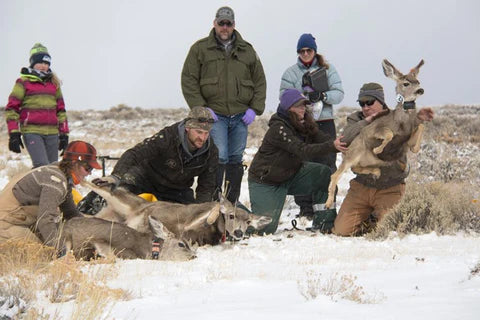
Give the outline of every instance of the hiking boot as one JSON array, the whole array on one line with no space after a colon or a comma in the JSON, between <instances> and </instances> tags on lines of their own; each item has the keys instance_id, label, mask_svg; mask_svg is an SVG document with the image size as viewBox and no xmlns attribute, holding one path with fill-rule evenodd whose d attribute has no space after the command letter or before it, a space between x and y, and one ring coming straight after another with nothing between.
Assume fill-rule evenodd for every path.
<instances>
[{"instance_id":1,"label":"hiking boot","mask_svg":"<svg viewBox=\"0 0 480 320\"><path fill-rule=\"evenodd\" d=\"M302 206L300 209L300 210L299 214L296 215L296 219L297 218L305 217L308 221L312 221L314 216L313 208L310 206Z\"/></svg>"},{"instance_id":2,"label":"hiking boot","mask_svg":"<svg viewBox=\"0 0 480 320\"><path fill-rule=\"evenodd\" d=\"M226 196L229 201L234 204L238 201L240 195L242 179L244 172L244 167L242 163L236 164L232 164L228 163L225 168L225 180L228 181Z\"/></svg>"},{"instance_id":3,"label":"hiking boot","mask_svg":"<svg viewBox=\"0 0 480 320\"><path fill-rule=\"evenodd\" d=\"M311 230L314 231L319 231L324 234L328 234L332 233L332 231L334 224L335 219L337 215L336 209L328 209L324 210L316 211L313 216L312 226Z\"/></svg>"}]
</instances>

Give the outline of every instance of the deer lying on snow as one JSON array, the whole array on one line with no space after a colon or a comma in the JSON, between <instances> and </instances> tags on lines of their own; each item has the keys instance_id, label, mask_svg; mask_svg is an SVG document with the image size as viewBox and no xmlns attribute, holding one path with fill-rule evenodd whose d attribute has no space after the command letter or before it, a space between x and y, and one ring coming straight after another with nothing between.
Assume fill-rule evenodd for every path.
<instances>
[{"instance_id":1,"label":"deer lying on snow","mask_svg":"<svg viewBox=\"0 0 480 320\"><path fill-rule=\"evenodd\" d=\"M270 217L253 215L242 209L234 206L222 195L220 195L220 202L211 202L196 204L183 204L160 201L154 202L149 202L135 195L120 186L112 191L110 186L98 186L85 180L82 184L96 192L106 200L107 206L95 216L99 218L123 223L137 231L144 232L148 225L148 217L153 217L159 221L178 238L184 239L200 245L208 244L215 245L225 236L229 236L236 240L242 239L248 227L260 229L272 222Z\"/></svg>"},{"instance_id":2,"label":"deer lying on snow","mask_svg":"<svg viewBox=\"0 0 480 320\"><path fill-rule=\"evenodd\" d=\"M417 79L420 67L424 64L423 60L406 75L397 70L388 60L384 59L382 63L384 74L396 82L397 104L394 110L388 110L381 116L362 129L348 147L348 151L343 156L342 162L336 172L332 175L328 190L329 194L325 206L330 209L334 201L335 189L342 174L351 167L355 173L364 174L374 174L377 178L381 175L379 167L386 165L390 162L400 160L409 150L416 154L420 149L420 144L424 129L424 126L419 119L415 107L415 99L425 92ZM433 118L433 110L425 107L424 112L429 119Z\"/></svg>"},{"instance_id":3,"label":"deer lying on snow","mask_svg":"<svg viewBox=\"0 0 480 320\"><path fill-rule=\"evenodd\" d=\"M161 260L182 261L193 259L196 255L190 248L188 244L178 239L163 226L163 224L153 217L147 217L149 229L145 232L139 232L125 225L96 218L76 217L66 221L63 231L67 250L72 250L77 259L89 260L95 256L94 252L99 255L104 257L111 253L125 259L132 259L139 258L143 259L151 257Z\"/></svg>"}]
</instances>

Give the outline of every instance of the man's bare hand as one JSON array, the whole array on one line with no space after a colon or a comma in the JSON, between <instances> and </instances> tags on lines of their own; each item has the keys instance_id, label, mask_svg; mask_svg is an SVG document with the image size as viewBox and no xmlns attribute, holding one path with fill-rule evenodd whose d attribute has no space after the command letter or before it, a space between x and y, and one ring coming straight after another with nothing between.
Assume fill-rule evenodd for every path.
<instances>
[{"instance_id":1,"label":"man's bare hand","mask_svg":"<svg viewBox=\"0 0 480 320\"><path fill-rule=\"evenodd\" d=\"M434 112L432 108L423 108L419 110L417 114L418 119L422 120L423 121L430 121L432 120L434 116Z\"/></svg>"},{"instance_id":2,"label":"man's bare hand","mask_svg":"<svg viewBox=\"0 0 480 320\"><path fill-rule=\"evenodd\" d=\"M343 153L344 153L349 149L345 146L347 145L346 143L341 141L341 139L345 136L341 135L343 136L340 136L334 141L334 145L337 150Z\"/></svg>"}]
</instances>

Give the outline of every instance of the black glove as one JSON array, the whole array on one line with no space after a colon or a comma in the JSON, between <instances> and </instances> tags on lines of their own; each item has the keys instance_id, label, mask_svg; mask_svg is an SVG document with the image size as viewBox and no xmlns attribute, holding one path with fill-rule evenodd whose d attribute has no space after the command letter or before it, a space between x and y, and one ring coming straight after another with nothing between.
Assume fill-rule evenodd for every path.
<instances>
[{"instance_id":1,"label":"black glove","mask_svg":"<svg viewBox=\"0 0 480 320\"><path fill-rule=\"evenodd\" d=\"M19 132L12 132L11 134L10 132L9 145L9 150L16 153L20 153L21 151L20 147L23 148L24 148L24 146L21 139L21 133Z\"/></svg>"},{"instance_id":2,"label":"black glove","mask_svg":"<svg viewBox=\"0 0 480 320\"><path fill-rule=\"evenodd\" d=\"M64 151L68 145L69 139L68 135L64 134L60 134L59 137L59 141L58 150L60 151Z\"/></svg>"}]
</instances>

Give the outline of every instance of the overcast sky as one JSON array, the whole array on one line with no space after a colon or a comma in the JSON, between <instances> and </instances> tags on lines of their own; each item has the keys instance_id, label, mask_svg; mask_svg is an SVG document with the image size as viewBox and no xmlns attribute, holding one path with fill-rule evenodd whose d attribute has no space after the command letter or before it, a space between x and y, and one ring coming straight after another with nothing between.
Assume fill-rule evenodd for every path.
<instances>
[{"instance_id":1,"label":"overcast sky","mask_svg":"<svg viewBox=\"0 0 480 320\"><path fill-rule=\"evenodd\" d=\"M123 103L133 107L157 108L162 107L187 107L181 91L180 76L184 60L191 45L197 40L209 34L217 8L227 4L235 10L236 29L253 45L262 61L267 79L267 110L274 111L278 103L278 90L281 76L285 69L296 62L296 44L299 36L307 31L317 38L318 51L337 68L343 82L345 97L341 105L355 105L359 87L366 82L380 82L385 88L388 105L394 105L394 82L383 75L380 61L385 57L402 71L406 72L424 58L425 64L418 75L426 93L416 102L421 105L468 104L480 104L480 82L477 78L480 73L480 0L406 0L398 1L376 0L338 0L334 1L302 0L266 0L216 1L202 0L162 1L84 0L80 1L58 0L0 0L0 105L5 105L21 67L28 65L29 50L36 41L46 45L52 57L52 68L63 81L63 91L67 109L76 110L91 108L104 109Z\"/></svg>"}]
</instances>

